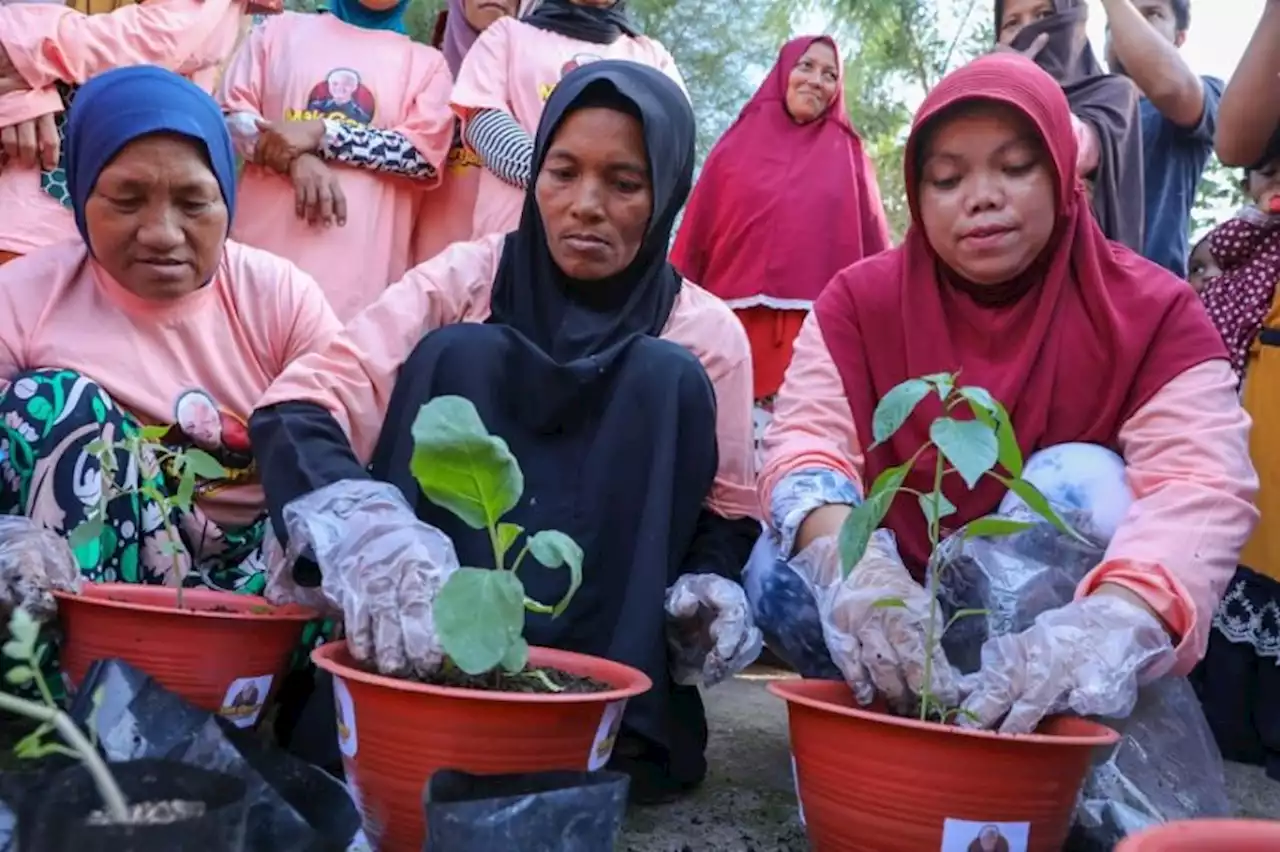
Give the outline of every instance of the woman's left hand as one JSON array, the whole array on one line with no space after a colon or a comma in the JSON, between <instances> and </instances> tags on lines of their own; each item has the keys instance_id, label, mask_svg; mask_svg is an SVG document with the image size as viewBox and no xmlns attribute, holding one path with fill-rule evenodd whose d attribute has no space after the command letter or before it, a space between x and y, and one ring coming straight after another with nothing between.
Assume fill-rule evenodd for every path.
<instances>
[{"instance_id":1,"label":"woman's left hand","mask_svg":"<svg viewBox=\"0 0 1280 852\"><path fill-rule=\"evenodd\" d=\"M1125 597L1102 592L1043 613L1024 632L989 638L981 650L981 670L962 678L961 691L966 697L956 722L965 727L992 728L998 724L1000 733L1027 733L1033 731L1045 716L1068 711L1084 716L1126 717L1134 709L1139 687L1167 673L1174 663L1174 647L1163 625L1150 612Z\"/></svg>"},{"instance_id":2,"label":"woman's left hand","mask_svg":"<svg viewBox=\"0 0 1280 852\"><path fill-rule=\"evenodd\" d=\"M313 154L319 151L324 142L325 128L323 120L294 121L288 120L278 122L258 121L259 136L254 151L256 162L281 174L289 174L294 161L305 154Z\"/></svg>"},{"instance_id":3,"label":"woman's left hand","mask_svg":"<svg viewBox=\"0 0 1280 852\"><path fill-rule=\"evenodd\" d=\"M754 624L744 589L737 583L715 574L688 574L681 577L667 590L665 604L668 643L672 652L672 671L677 684L713 686L744 669L758 657L763 644L762 634Z\"/></svg>"}]
</instances>

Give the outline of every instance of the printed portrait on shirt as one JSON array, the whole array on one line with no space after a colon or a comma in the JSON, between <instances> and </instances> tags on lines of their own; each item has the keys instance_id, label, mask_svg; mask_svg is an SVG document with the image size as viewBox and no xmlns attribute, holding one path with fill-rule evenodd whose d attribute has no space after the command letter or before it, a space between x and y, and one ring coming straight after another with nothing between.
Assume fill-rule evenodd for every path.
<instances>
[{"instance_id":1,"label":"printed portrait on shirt","mask_svg":"<svg viewBox=\"0 0 1280 852\"><path fill-rule=\"evenodd\" d=\"M595 62L600 61L604 58L596 54L584 53L575 55L561 66L560 73L560 79L580 67ZM543 102L547 101L559 80L555 83L543 84L539 87L539 96Z\"/></svg>"},{"instance_id":2,"label":"printed portrait on shirt","mask_svg":"<svg viewBox=\"0 0 1280 852\"><path fill-rule=\"evenodd\" d=\"M224 486L250 479L256 473L247 424L243 419L220 408L206 391L195 389L183 392L174 404L173 425L162 441L166 446L177 448L195 447L208 453L227 470L227 476L219 482L198 483L197 492L206 495Z\"/></svg>"},{"instance_id":3,"label":"printed portrait on shirt","mask_svg":"<svg viewBox=\"0 0 1280 852\"><path fill-rule=\"evenodd\" d=\"M366 125L372 122L376 107L376 102L372 91L363 84L360 74L353 69L342 67L330 71L323 80L310 91L303 118L331 118Z\"/></svg>"}]
</instances>

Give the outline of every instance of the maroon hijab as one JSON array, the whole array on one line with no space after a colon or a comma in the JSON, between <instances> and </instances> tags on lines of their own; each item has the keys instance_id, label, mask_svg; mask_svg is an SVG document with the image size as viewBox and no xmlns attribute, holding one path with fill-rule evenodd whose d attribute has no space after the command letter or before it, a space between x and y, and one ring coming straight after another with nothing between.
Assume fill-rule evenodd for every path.
<instances>
[{"instance_id":1,"label":"maroon hijab","mask_svg":"<svg viewBox=\"0 0 1280 852\"><path fill-rule=\"evenodd\" d=\"M681 274L728 301L762 296L782 301L812 302L835 273L854 262L889 247L889 234L873 168L846 113L842 74L832 103L820 117L803 125L793 121L785 106L789 75L814 41L827 42L839 54L834 41L828 36L805 36L786 43L768 77L709 155L689 203L671 253L671 261Z\"/></svg>"},{"instance_id":2,"label":"maroon hijab","mask_svg":"<svg viewBox=\"0 0 1280 852\"><path fill-rule=\"evenodd\" d=\"M1193 366L1226 356L1224 346L1191 288L1170 273L1102 235L1074 169L1078 152L1066 97L1055 80L1023 56L1000 54L981 58L948 76L930 92L915 117L905 156L906 182L913 223L902 246L855 265L836 277L814 307L827 347L839 370L862 445L871 445L873 411L879 399L900 381L932 373L962 371L961 384L983 387L1009 409L1024 457L1044 447L1077 440L1114 447L1120 427L1168 381ZM1044 252L1030 270L1003 288L999 306L982 306L963 291L981 291L943 267L927 241L919 219L919 156L933 119L952 106L973 99L1007 104L1026 116L1038 132L1056 169L1056 226ZM929 397L890 441L866 453L866 483L886 468L906 461L928 438L928 426L942 411L936 396ZM930 553L926 527L916 500L899 497L885 518L910 566L920 571ZM953 529L996 509L1004 487L986 477L972 493L953 475L945 492L959 511L944 522ZM925 492L932 490L933 454L920 461L906 485Z\"/></svg>"}]
</instances>

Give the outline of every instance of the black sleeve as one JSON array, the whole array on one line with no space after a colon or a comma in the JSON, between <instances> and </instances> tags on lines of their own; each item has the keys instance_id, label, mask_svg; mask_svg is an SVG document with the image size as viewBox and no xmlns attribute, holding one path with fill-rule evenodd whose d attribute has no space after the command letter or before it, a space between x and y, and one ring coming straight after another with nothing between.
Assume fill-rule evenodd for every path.
<instances>
[{"instance_id":1,"label":"black sleeve","mask_svg":"<svg viewBox=\"0 0 1280 852\"><path fill-rule=\"evenodd\" d=\"M682 566L681 574L709 573L718 575L740 583L743 569L762 530L760 522L751 518L727 519L703 507L698 520L693 541Z\"/></svg>"}]
</instances>

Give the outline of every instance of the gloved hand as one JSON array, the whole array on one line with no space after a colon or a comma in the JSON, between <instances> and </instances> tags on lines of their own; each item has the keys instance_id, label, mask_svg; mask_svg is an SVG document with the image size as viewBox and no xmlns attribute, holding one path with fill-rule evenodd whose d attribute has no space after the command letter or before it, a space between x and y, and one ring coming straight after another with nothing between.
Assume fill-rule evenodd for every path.
<instances>
[{"instance_id":1,"label":"gloved hand","mask_svg":"<svg viewBox=\"0 0 1280 852\"><path fill-rule=\"evenodd\" d=\"M394 676L427 676L439 670L445 654L435 632L432 604L443 585L459 566L453 544L442 532L418 519L396 487L373 480L342 480L289 502L283 512L292 554L310 554L320 568L322 593L342 613L349 647L356 660L374 664L379 672Z\"/></svg>"},{"instance_id":2,"label":"gloved hand","mask_svg":"<svg viewBox=\"0 0 1280 852\"><path fill-rule=\"evenodd\" d=\"M1031 627L1021 633L994 637L983 644L981 670L962 678L962 690L966 697L956 721L967 727L993 728L998 722L1001 733L1025 733L1034 730L1044 716L1069 710L1080 715L1124 717L1133 711L1139 687L1167 673L1174 661L1174 647L1162 624L1143 608L1116 595L1096 594L1040 614Z\"/></svg>"},{"instance_id":3,"label":"gloved hand","mask_svg":"<svg viewBox=\"0 0 1280 852\"><path fill-rule=\"evenodd\" d=\"M892 533L880 529L874 534L863 557L846 578L841 579L838 546L835 535L816 539L789 562L790 567L809 583L817 602L828 650L861 705L869 705L878 691L897 713L911 712L924 685L926 630L933 609L938 609L930 688L935 701L951 707L959 699L958 676L946 658L941 642L942 620L940 608L932 608L930 594L912 578L898 554Z\"/></svg>"},{"instance_id":4,"label":"gloved hand","mask_svg":"<svg viewBox=\"0 0 1280 852\"><path fill-rule=\"evenodd\" d=\"M53 591L79 593L81 580L78 562L65 539L24 516L0 516L0 606L7 614L16 608L24 608L36 622L48 621L57 613Z\"/></svg>"},{"instance_id":5,"label":"gloved hand","mask_svg":"<svg viewBox=\"0 0 1280 852\"><path fill-rule=\"evenodd\" d=\"M759 656L763 642L761 633L754 624L744 590L739 584L715 574L687 574L679 578L666 592L667 640L672 652L672 674L677 683L688 685L699 684L710 687L743 670Z\"/></svg>"}]
</instances>

